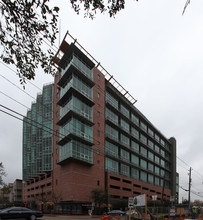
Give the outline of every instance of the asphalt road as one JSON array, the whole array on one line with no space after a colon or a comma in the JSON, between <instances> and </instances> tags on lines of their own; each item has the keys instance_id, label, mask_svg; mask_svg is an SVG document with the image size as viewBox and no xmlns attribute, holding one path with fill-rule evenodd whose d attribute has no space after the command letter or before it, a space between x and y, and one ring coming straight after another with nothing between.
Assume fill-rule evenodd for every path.
<instances>
[{"instance_id":1,"label":"asphalt road","mask_svg":"<svg viewBox=\"0 0 203 220\"><path fill-rule=\"evenodd\" d=\"M93 217L95 218L88 216L45 216L47 215L43 216L44 217L37 219L40 220L72 220L70 219L75 220L100 220L100 217Z\"/></svg>"}]
</instances>

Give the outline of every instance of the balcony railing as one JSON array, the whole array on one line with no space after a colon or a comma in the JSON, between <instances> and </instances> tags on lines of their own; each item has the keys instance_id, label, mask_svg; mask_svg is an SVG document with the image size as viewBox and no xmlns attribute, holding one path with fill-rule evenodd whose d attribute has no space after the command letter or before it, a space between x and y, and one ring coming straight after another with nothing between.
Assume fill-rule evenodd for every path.
<instances>
[{"instance_id":1,"label":"balcony railing","mask_svg":"<svg viewBox=\"0 0 203 220\"><path fill-rule=\"evenodd\" d=\"M90 92L85 91L77 86L76 84L75 86L72 80L66 85L66 87L62 89L61 90L60 96L62 99L64 95L68 92L71 87L75 89L86 97L92 101L93 101L92 92L92 90L88 91Z\"/></svg>"},{"instance_id":2,"label":"balcony railing","mask_svg":"<svg viewBox=\"0 0 203 220\"><path fill-rule=\"evenodd\" d=\"M83 74L91 80L93 80L93 69L91 69L81 60L74 54L71 59L67 60L65 68L63 69L61 73L61 77L63 77L63 76L67 71L72 64L75 68L76 68Z\"/></svg>"},{"instance_id":3,"label":"balcony railing","mask_svg":"<svg viewBox=\"0 0 203 220\"><path fill-rule=\"evenodd\" d=\"M91 112L89 112L82 110L78 108L73 105L68 105L67 103L67 105L60 109L60 119L61 119L70 111L76 112L77 113L82 116L91 121L93 121L93 117Z\"/></svg>"}]
</instances>

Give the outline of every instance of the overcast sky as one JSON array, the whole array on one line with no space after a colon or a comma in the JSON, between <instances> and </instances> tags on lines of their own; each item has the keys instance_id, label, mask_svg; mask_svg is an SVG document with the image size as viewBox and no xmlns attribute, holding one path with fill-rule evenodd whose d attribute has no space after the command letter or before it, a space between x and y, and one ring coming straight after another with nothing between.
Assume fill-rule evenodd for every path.
<instances>
[{"instance_id":1,"label":"overcast sky","mask_svg":"<svg viewBox=\"0 0 203 220\"><path fill-rule=\"evenodd\" d=\"M117 14L115 18L109 18L108 14L97 13L94 20L84 18L82 14L78 15L72 10L69 0L51 1L59 3L60 11L61 29L60 40L68 30L89 53L96 58L133 97L138 100L136 107L168 138L175 137L177 141L177 167L180 174L180 186L188 190L188 170L192 166L192 191L202 197L191 194L191 199L203 199L203 155L202 150L203 140L202 136L203 128L203 100L202 96L203 90L203 0L193 0L188 6L183 17L182 13L186 0L138 0L128 0L125 9ZM6 182L14 182L16 178L22 179L22 122L0 112L0 160L4 165L7 173ZM20 87L19 80L16 74L0 63L0 104L7 106L25 115L27 111L26 108L10 99L8 95L29 108L34 100L31 96L36 97L41 90L30 84L26 86L26 91L30 96L24 93L2 77L4 77ZM53 81L52 77L38 69L36 79L31 82L42 89L42 85ZM180 188L181 201L188 198L187 192ZM57 48L59 44L59 38L56 43Z\"/></svg>"}]
</instances>

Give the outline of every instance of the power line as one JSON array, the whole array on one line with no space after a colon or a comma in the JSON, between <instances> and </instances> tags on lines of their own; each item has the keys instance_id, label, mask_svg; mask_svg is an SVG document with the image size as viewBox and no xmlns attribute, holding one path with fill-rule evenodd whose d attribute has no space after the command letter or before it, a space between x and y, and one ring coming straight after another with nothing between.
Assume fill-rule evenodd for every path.
<instances>
[{"instance_id":1,"label":"power line","mask_svg":"<svg viewBox=\"0 0 203 220\"><path fill-rule=\"evenodd\" d=\"M35 98L25 91L16 85L5 77L1 74L0 75L0 76L6 80L14 86L26 94L33 99L35 99Z\"/></svg>"},{"instance_id":2,"label":"power line","mask_svg":"<svg viewBox=\"0 0 203 220\"><path fill-rule=\"evenodd\" d=\"M50 133L55 136L59 137L63 136L63 137L67 136L60 133L58 135L55 133L57 132L52 129L43 125L44 124L39 123L35 121L34 120L34 124L33 124L29 122L25 121L25 122L43 130ZM24 116L17 112L11 109L6 107L6 106L0 104L1 107L5 108L10 111L12 111L12 112L21 116L24 117ZM0 109L3 113L7 114L19 120L24 121L24 120L17 117L11 114ZM92 151L95 153L98 153L97 150L101 150L101 148L92 147ZM100 151L100 153L99 154L104 157L109 156L104 153ZM85 146L81 146L89 150L90 149L87 145L87 147ZM33 121L33 120L26 117L25 118L31 121ZM137 167L135 164L133 167ZM45 130L47 129L49 129L49 131ZM39 128L38 124L39 125L41 126ZM46 129L44 129L45 126ZM102 145L103 147L105 146L103 145ZM129 164L129 162L126 163ZM111 172L113 171L108 171ZM37 123L38 125L36 125ZM104 147L103 149L105 149ZM132 164L131 165L132 167Z\"/></svg>"},{"instance_id":3,"label":"power line","mask_svg":"<svg viewBox=\"0 0 203 220\"><path fill-rule=\"evenodd\" d=\"M52 46L46 43L44 39L42 39L51 49L55 51ZM185 165L190 166L188 164L178 157L177 158L182 161ZM197 173L202 177L198 172L193 169L196 173ZM101 88L102 93L106 92L105 91L104 92ZM29 96L33 98L33 97L29 95ZM66 54L63 55L66 56ZM57 48L55 45L54 46ZM41 32L40 34L42 34ZM1 74L1 76L2 76L2 75ZM28 80L28 82L29 82L29 81ZM35 99L35 98L34 97L34 99ZM102 114L102 113L101 112L101 114ZM185 169L186 169L186 168L185 167Z\"/></svg>"},{"instance_id":4,"label":"power line","mask_svg":"<svg viewBox=\"0 0 203 220\"><path fill-rule=\"evenodd\" d=\"M16 74L19 74L17 72L4 63L0 60L0 63L9 69ZM25 82L27 82L32 85L38 89L42 91L40 88L30 81L28 80Z\"/></svg>"}]
</instances>

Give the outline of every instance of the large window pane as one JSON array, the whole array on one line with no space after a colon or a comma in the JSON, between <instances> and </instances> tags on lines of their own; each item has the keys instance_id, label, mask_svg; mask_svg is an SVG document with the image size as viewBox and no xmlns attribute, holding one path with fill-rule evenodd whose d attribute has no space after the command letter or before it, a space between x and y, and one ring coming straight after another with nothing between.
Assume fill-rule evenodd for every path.
<instances>
[{"instance_id":1,"label":"large window pane","mask_svg":"<svg viewBox=\"0 0 203 220\"><path fill-rule=\"evenodd\" d=\"M122 119L120 121L121 125L121 129L122 128L127 131L129 132L130 128L129 123Z\"/></svg>"},{"instance_id":2,"label":"large window pane","mask_svg":"<svg viewBox=\"0 0 203 220\"><path fill-rule=\"evenodd\" d=\"M147 162L145 160L141 159L140 160L140 165L143 169L147 169Z\"/></svg>"},{"instance_id":3,"label":"large window pane","mask_svg":"<svg viewBox=\"0 0 203 220\"><path fill-rule=\"evenodd\" d=\"M108 154L118 157L118 147L115 145L107 141L105 141L105 153Z\"/></svg>"},{"instance_id":4,"label":"large window pane","mask_svg":"<svg viewBox=\"0 0 203 220\"><path fill-rule=\"evenodd\" d=\"M131 154L131 163L135 164L139 166L139 157L133 154Z\"/></svg>"},{"instance_id":5,"label":"large window pane","mask_svg":"<svg viewBox=\"0 0 203 220\"><path fill-rule=\"evenodd\" d=\"M106 131L105 132L106 136L107 136L113 139L118 141L118 136L119 132L117 130L106 124Z\"/></svg>"},{"instance_id":6,"label":"large window pane","mask_svg":"<svg viewBox=\"0 0 203 220\"><path fill-rule=\"evenodd\" d=\"M126 165L121 163L121 175L130 176L130 170L129 166Z\"/></svg>"},{"instance_id":7,"label":"large window pane","mask_svg":"<svg viewBox=\"0 0 203 220\"><path fill-rule=\"evenodd\" d=\"M118 173L119 169L118 170L119 165L118 162L106 157L105 162L105 168L106 170L114 173Z\"/></svg>"},{"instance_id":8,"label":"large window pane","mask_svg":"<svg viewBox=\"0 0 203 220\"><path fill-rule=\"evenodd\" d=\"M123 149L122 148L120 152L121 156L120 154L122 160L124 160L129 161L130 160L130 156L129 152Z\"/></svg>"},{"instance_id":9,"label":"large window pane","mask_svg":"<svg viewBox=\"0 0 203 220\"><path fill-rule=\"evenodd\" d=\"M135 168L131 168L131 177L134 179L139 180L139 170Z\"/></svg>"},{"instance_id":10,"label":"large window pane","mask_svg":"<svg viewBox=\"0 0 203 220\"><path fill-rule=\"evenodd\" d=\"M110 103L114 108L118 109L118 100L112 95L107 91L106 92L106 97L105 95L106 99L106 102Z\"/></svg>"},{"instance_id":11,"label":"large window pane","mask_svg":"<svg viewBox=\"0 0 203 220\"><path fill-rule=\"evenodd\" d=\"M118 115L117 115L113 112L107 108L106 107L105 117L109 120L116 124L118 124Z\"/></svg>"},{"instance_id":12,"label":"large window pane","mask_svg":"<svg viewBox=\"0 0 203 220\"><path fill-rule=\"evenodd\" d=\"M124 145L129 146L130 144L130 139L126 136L122 134L121 135L121 143Z\"/></svg>"},{"instance_id":13,"label":"large window pane","mask_svg":"<svg viewBox=\"0 0 203 220\"><path fill-rule=\"evenodd\" d=\"M133 151L135 151L139 152L139 144L133 141L131 141L131 147Z\"/></svg>"}]
</instances>

